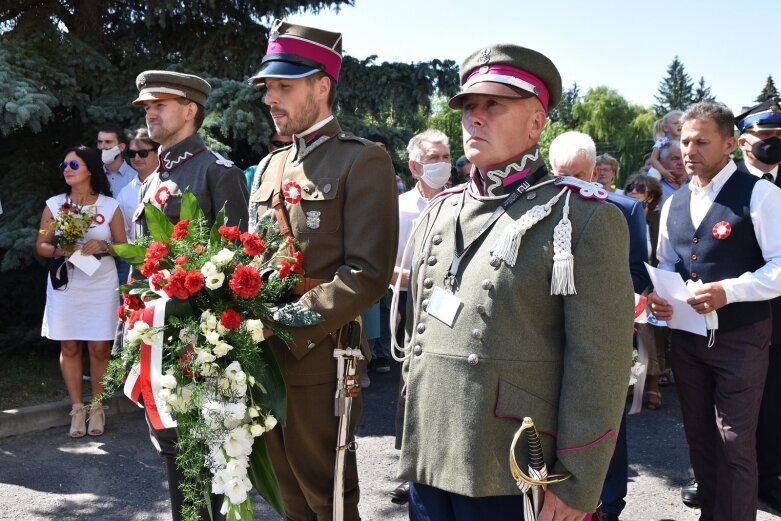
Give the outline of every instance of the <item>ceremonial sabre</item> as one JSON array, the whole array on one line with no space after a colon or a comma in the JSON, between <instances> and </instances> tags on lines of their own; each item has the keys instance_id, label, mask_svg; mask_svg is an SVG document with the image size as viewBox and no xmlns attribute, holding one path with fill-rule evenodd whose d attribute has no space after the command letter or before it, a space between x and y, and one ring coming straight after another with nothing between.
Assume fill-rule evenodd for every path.
<instances>
[{"instance_id":1,"label":"ceremonial sabre","mask_svg":"<svg viewBox=\"0 0 781 521\"><path fill-rule=\"evenodd\" d=\"M520 428L516 433L512 442L509 458L509 462L511 473L522 493L524 498L524 521L536 521L542 507L543 494L548 485L561 482L570 477L569 475L549 475L544 460L540 438L533 421L530 417L525 417ZM527 453L529 460L529 474L524 473L518 464L515 455L515 446L523 433L527 446Z\"/></svg>"},{"instance_id":2,"label":"ceremonial sabre","mask_svg":"<svg viewBox=\"0 0 781 521\"><path fill-rule=\"evenodd\" d=\"M347 332L344 349L337 345L333 355L337 360L337 388L335 398L335 415L339 417L339 423L334 476L333 513L333 521L342 521L344 517L344 481L345 459L347 450L354 451L358 448L355 441L347 443L351 415L352 399L358 396L360 389L356 376L357 362L364 358L360 350L361 324L357 321L351 321L345 328Z\"/></svg>"}]
</instances>

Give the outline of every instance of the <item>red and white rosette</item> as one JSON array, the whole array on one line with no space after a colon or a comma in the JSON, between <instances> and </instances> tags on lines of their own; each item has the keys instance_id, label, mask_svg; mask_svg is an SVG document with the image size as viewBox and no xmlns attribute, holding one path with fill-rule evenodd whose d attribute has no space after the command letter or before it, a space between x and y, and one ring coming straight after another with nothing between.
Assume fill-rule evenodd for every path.
<instances>
[{"instance_id":1,"label":"red and white rosette","mask_svg":"<svg viewBox=\"0 0 781 521\"><path fill-rule=\"evenodd\" d=\"M124 386L124 393L132 401L140 407L145 408L149 421L153 428L157 430L176 427L176 421L170 414L165 412L158 398L161 388L163 334L156 334L152 345L142 342L140 346L140 361L134 365L129 373ZM147 304L141 319L153 328L164 327L167 299L161 299L156 302Z\"/></svg>"},{"instance_id":2,"label":"red and white rosette","mask_svg":"<svg viewBox=\"0 0 781 521\"><path fill-rule=\"evenodd\" d=\"M725 221L720 221L714 225L712 230L713 236L717 239L722 240L728 238L731 233L731 226L729 222Z\"/></svg>"},{"instance_id":3,"label":"red and white rosette","mask_svg":"<svg viewBox=\"0 0 781 521\"><path fill-rule=\"evenodd\" d=\"M283 184L283 195L286 201L291 204L296 204L300 201L302 197L302 193L300 185L296 181L286 180Z\"/></svg>"},{"instance_id":4,"label":"red and white rosette","mask_svg":"<svg viewBox=\"0 0 781 521\"><path fill-rule=\"evenodd\" d=\"M163 185L158 188L153 197L154 202L159 206L163 206L167 203L171 196L171 192L168 186Z\"/></svg>"},{"instance_id":5,"label":"red and white rosette","mask_svg":"<svg viewBox=\"0 0 781 521\"><path fill-rule=\"evenodd\" d=\"M105 216L100 213L96 213L92 218L93 222L98 225L104 224L105 220Z\"/></svg>"}]
</instances>

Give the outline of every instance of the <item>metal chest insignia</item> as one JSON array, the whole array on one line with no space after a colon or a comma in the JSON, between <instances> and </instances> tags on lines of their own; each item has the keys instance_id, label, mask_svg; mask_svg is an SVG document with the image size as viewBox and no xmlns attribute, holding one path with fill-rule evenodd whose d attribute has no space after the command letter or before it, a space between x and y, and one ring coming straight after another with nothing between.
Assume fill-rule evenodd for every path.
<instances>
[{"instance_id":1,"label":"metal chest insignia","mask_svg":"<svg viewBox=\"0 0 781 521\"><path fill-rule=\"evenodd\" d=\"M318 229L320 226L320 219L321 211L306 211L306 222L307 228L312 229Z\"/></svg>"}]
</instances>

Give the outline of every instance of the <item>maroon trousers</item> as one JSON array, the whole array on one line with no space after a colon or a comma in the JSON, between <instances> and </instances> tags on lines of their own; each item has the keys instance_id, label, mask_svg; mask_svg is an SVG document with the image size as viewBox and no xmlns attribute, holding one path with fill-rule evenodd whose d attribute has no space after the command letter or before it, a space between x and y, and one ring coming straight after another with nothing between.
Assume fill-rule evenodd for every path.
<instances>
[{"instance_id":1,"label":"maroon trousers","mask_svg":"<svg viewBox=\"0 0 781 521\"><path fill-rule=\"evenodd\" d=\"M747 326L724 332L716 331L715 343L711 348L707 348L708 338L677 330L672 331L672 365L679 394L686 436L689 445L691 461L698 484L698 501L701 505L701 521L755 520L757 508L757 485L756 429L768 364L771 321L767 319Z\"/></svg>"}]
</instances>

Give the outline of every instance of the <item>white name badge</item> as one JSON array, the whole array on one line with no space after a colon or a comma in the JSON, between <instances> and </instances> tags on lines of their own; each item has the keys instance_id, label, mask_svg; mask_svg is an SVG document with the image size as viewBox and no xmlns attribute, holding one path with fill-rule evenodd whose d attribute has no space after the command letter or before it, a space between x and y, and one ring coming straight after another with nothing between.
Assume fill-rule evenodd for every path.
<instances>
[{"instance_id":1,"label":"white name badge","mask_svg":"<svg viewBox=\"0 0 781 521\"><path fill-rule=\"evenodd\" d=\"M451 293L437 286L434 289L425 312L452 328L455 319L462 305L462 301L457 297Z\"/></svg>"}]
</instances>

